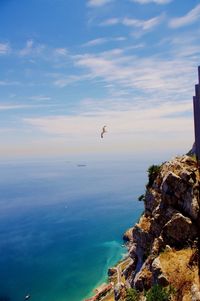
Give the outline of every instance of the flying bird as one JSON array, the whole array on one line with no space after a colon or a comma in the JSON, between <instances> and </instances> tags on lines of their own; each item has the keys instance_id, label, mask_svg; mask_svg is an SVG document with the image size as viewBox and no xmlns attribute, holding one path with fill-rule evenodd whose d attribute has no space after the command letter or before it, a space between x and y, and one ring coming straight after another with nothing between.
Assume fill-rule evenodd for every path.
<instances>
[{"instance_id":1,"label":"flying bird","mask_svg":"<svg viewBox=\"0 0 200 301\"><path fill-rule=\"evenodd\" d=\"M103 138L104 133L108 132L106 131L106 127L108 126L105 126L107 125L103 126L101 134L101 138Z\"/></svg>"}]
</instances>

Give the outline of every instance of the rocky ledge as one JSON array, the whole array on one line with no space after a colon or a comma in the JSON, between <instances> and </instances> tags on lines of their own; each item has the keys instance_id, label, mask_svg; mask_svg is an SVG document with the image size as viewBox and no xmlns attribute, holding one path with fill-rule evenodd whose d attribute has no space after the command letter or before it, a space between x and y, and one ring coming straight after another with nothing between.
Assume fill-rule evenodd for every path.
<instances>
[{"instance_id":1,"label":"rocky ledge","mask_svg":"<svg viewBox=\"0 0 200 301\"><path fill-rule=\"evenodd\" d=\"M115 300L181 300L185 301L190 300L200 300L198 262L198 239L200 228L199 192L200 182L199 173L195 159L189 156L185 155L164 163L160 166L153 166L148 170L149 174L149 182L146 186L146 192L139 199L144 201L145 210L138 223L124 234L124 239L127 243L129 254L129 264L123 269L122 273L125 281L115 295ZM148 293L155 286L168 289L169 294L165 299L153 297L153 292L148 299ZM135 290L133 299L127 298L127 291Z\"/></svg>"}]
</instances>

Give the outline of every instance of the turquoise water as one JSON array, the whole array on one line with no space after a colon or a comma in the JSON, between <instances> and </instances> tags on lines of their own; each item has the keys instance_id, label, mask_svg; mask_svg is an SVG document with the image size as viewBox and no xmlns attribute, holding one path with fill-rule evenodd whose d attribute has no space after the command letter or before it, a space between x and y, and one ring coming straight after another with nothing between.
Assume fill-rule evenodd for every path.
<instances>
[{"instance_id":1,"label":"turquoise water","mask_svg":"<svg viewBox=\"0 0 200 301\"><path fill-rule=\"evenodd\" d=\"M64 160L52 161L46 162L6 163L0 165L0 285L0 297L5 296L9 297L11 301L22 301L27 293L31 293L31 300L44 301L79 301L90 295L93 289L107 277L107 269L118 261L126 251L122 246L122 233L137 220L143 208L143 204L137 201L137 196L143 193L146 180L146 164L128 160L99 162L92 161L84 162L74 161L68 162ZM77 166L83 163L87 166Z\"/></svg>"}]
</instances>

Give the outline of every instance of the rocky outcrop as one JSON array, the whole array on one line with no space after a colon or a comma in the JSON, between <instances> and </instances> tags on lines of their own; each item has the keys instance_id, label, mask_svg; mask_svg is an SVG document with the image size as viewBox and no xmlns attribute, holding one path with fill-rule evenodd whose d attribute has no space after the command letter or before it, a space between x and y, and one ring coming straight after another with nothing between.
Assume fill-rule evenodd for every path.
<instances>
[{"instance_id":1,"label":"rocky outcrop","mask_svg":"<svg viewBox=\"0 0 200 301\"><path fill-rule=\"evenodd\" d=\"M199 283L197 261L191 267L190 263L196 251L197 246L196 243L198 236L198 228L200 224L200 211L199 194L200 180L199 173L196 162L192 157L185 155L174 159L161 165L156 173L149 175L150 181L147 185L144 201L145 210L138 223L124 234L124 239L128 246L129 255L132 260L131 264L123 271L124 275L129 286L136 288L140 292L149 290L154 284L158 284L164 287L172 285L178 293L175 295L173 300L199 300Z\"/></svg>"}]
</instances>

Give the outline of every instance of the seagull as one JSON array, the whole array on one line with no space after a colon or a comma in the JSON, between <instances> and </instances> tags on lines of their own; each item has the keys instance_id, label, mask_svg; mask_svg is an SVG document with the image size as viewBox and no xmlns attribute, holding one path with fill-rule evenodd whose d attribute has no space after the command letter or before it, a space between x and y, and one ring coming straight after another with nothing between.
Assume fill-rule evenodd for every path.
<instances>
[{"instance_id":1,"label":"seagull","mask_svg":"<svg viewBox=\"0 0 200 301\"><path fill-rule=\"evenodd\" d=\"M103 138L104 133L108 132L106 131L106 127L108 126L105 126L107 125L103 126L101 134L101 138Z\"/></svg>"}]
</instances>

